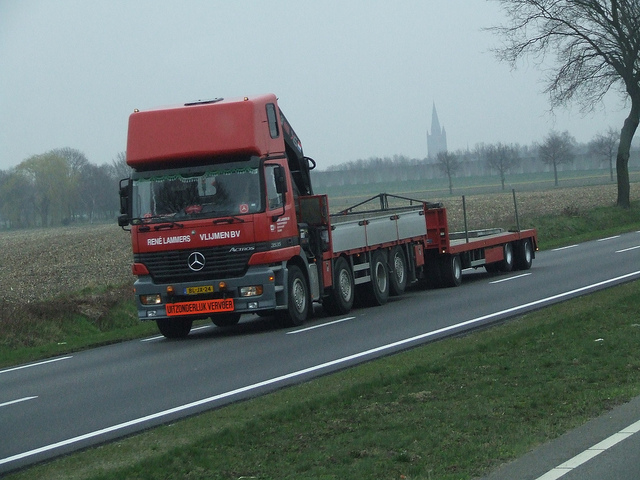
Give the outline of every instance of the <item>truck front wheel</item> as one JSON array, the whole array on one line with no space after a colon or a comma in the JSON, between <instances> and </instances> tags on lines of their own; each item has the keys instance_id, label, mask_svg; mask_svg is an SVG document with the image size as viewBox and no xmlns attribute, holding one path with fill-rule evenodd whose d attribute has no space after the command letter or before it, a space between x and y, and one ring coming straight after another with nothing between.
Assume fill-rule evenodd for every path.
<instances>
[{"instance_id":1,"label":"truck front wheel","mask_svg":"<svg viewBox=\"0 0 640 480\"><path fill-rule=\"evenodd\" d=\"M281 320L285 326L300 326L305 322L308 316L310 306L308 285L305 277L300 268L295 265L291 265L288 269L288 308L286 312L282 312Z\"/></svg>"},{"instance_id":2,"label":"truck front wheel","mask_svg":"<svg viewBox=\"0 0 640 480\"><path fill-rule=\"evenodd\" d=\"M159 330L163 336L170 339L183 338L189 335L193 321L189 319L157 319L156 322Z\"/></svg>"},{"instance_id":3,"label":"truck front wheel","mask_svg":"<svg viewBox=\"0 0 640 480\"><path fill-rule=\"evenodd\" d=\"M232 313L228 313L215 315L211 317L212 322L219 327L226 327L236 325L239 321L242 314L234 312Z\"/></svg>"}]
</instances>

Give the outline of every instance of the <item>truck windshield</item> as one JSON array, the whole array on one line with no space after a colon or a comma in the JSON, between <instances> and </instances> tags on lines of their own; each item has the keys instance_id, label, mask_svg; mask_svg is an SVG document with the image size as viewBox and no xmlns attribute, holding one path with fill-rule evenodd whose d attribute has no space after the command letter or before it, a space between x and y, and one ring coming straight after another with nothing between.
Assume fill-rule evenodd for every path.
<instances>
[{"instance_id":1,"label":"truck windshield","mask_svg":"<svg viewBox=\"0 0 640 480\"><path fill-rule=\"evenodd\" d=\"M133 178L133 219L143 222L163 222L196 217L214 217L245 215L260 211L262 207L259 169L256 167L242 167L226 164L198 171L180 172L172 171L147 173Z\"/></svg>"}]
</instances>

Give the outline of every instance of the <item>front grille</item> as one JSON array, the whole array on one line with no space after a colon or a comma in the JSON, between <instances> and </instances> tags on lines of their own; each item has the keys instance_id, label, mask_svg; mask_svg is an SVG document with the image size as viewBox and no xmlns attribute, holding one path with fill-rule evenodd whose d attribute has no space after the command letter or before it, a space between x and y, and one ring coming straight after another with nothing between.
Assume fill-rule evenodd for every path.
<instances>
[{"instance_id":1,"label":"front grille","mask_svg":"<svg viewBox=\"0 0 640 480\"><path fill-rule=\"evenodd\" d=\"M267 250L267 243L262 243L251 245L238 245L181 250L175 251L134 254L134 262L144 264L147 268L155 283L187 282L227 278L240 277L244 275L248 268L248 261L253 253ZM205 258L205 264L202 270L195 272L188 267L188 258L194 252L200 252ZM244 247L254 247L248 251L238 251ZM236 252L229 252L232 247L236 248Z\"/></svg>"}]
</instances>

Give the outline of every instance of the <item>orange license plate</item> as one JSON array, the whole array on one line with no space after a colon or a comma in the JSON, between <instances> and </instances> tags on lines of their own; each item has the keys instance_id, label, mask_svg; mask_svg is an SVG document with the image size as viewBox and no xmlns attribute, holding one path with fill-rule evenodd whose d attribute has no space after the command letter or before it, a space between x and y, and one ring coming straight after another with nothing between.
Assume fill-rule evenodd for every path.
<instances>
[{"instance_id":1,"label":"orange license plate","mask_svg":"<svg viewBox=\"0 0 640 480\"><path fill-rule=\"evenodd\" d=\"M211 300L205 300L189 302L172 303L166 304L166 312L168 316L177 316L226 312L230 312L234 310L234 299L213 299Z\"/></svg>"}]
</instances>

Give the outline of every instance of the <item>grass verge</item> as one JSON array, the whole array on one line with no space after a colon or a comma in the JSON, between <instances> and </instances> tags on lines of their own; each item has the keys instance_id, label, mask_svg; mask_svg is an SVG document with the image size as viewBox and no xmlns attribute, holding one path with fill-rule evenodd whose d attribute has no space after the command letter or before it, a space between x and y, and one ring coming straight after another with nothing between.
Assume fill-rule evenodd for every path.
<instances>
[{"instance_id":1,"label":"grass verge","mask_svg":"<svg viewBox=\"0 0 640 480\"><path fill-rule=\"evenodd\" d=\"M577 208L566 208L561 215L541 216L527 223L524 228L536 228L538 232L539 242L543 248L548 249L586 241L632 231L640 230L640 203L635 202L630 209L626 210L616 207L604 207L586 210L581 210Z\"/></svg>"},{"instance_id":2,"label":"grass verge","mask_svg":"<svg viewBox=\"0 0 640 480\"><path fill-rule=\"evenodd\" d=\"M136 308L131 297L131 285L119 287L107 287L100 289L87 289L68 296L60 297L44 301L19 304L4 301L0 303L0 367L18 364L72 352L84 349L148 335L156 331L155 323L150 322L142 323L138 320Z\"/></svg>"},{"instance_id":3,"label":"grass verge","mask_svg":"<svg viewBox=\"0 0 640 480\"><path fill-rule=\"evenodd\" d=\"M637 355L640 333L640 282L634 282L537 311L502 325L397 354L262 397L243 402L60 459L8 476L8 480L55 479L146 479L150 478L229 479L247 478L264 479L312 478L467 479L480 475L640 393L640 360Z\"/></svg>"}]
</instances>

